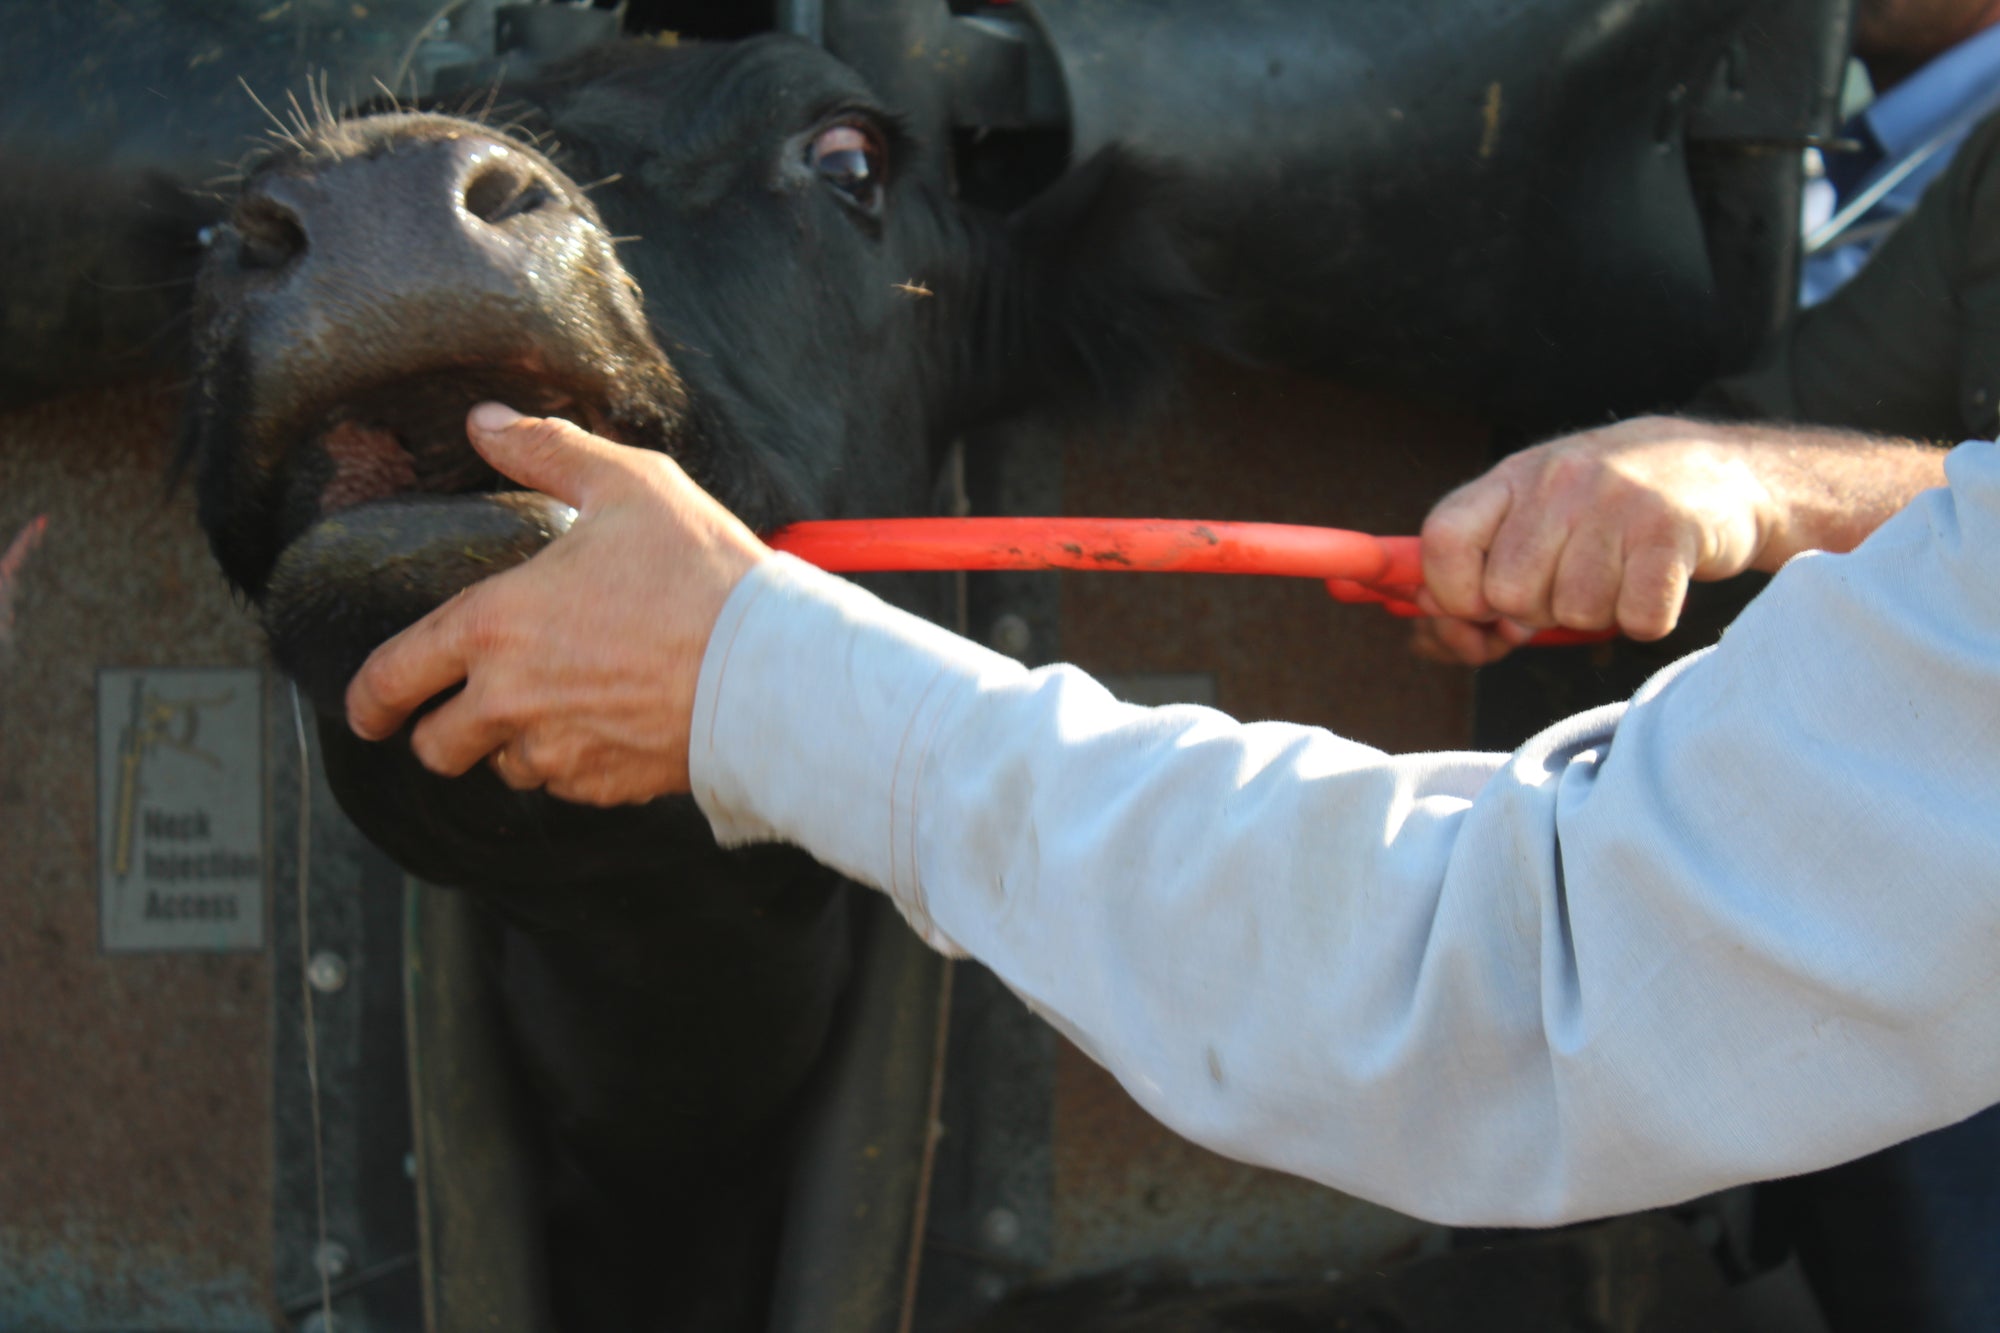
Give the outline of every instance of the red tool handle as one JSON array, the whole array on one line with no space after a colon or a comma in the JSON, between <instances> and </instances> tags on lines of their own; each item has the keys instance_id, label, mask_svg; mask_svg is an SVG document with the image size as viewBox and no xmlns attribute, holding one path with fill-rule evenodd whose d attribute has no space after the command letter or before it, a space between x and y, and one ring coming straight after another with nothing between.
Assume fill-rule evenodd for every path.
<instances>
[{"instance_id":1,"label":"red tool handle","mask_svg":"<svg viewBox=\"0 0 2000 1333\"><path fill-rule=\"evenodd\" d=\"M1381 537L1342 529L1265 523L1106 518L980 517L836 520L796 523L767 536L770 545L831 572L1058 569L1277 575L1321 579L1339 600L1379 603L1393 614L1409 617L1423 614L1412 599L1422 582L1419 541L1416 537ZM1539 632L1531 642L1543 646L1603 641L1614 633L1555 629Z\"/></svg>"}]
</instances>

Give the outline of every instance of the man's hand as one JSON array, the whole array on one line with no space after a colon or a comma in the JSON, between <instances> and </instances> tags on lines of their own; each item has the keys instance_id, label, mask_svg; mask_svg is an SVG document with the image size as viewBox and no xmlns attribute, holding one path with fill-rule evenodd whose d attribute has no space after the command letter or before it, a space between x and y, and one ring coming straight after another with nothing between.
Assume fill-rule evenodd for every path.
<instances>
[{"instance_id":1,"label":"man's hand","mask_svg":"<svg viewBox=\"0 0 2000 1333\"><path fill-rule=\"evenodd\" d=\"M1419 623L1415 647L1425 655L1477 665L1499 659L1543 626L1617 630L1640 641L1662 637L1676 626L1690 580L1724 579L1750 569L1773 571L1801 549L1848 550L1922 489L1943 483L1942 451L1904 441L1881 441L1839 432L1643 418L1559 439L1513 455L1437 504L1422 529L1425 588L1418 601L1437 618Z\"/></svg>"},{"instance_id":2,"label":"man's hand","mask_svg":"<svg viewBox=\"0 0 2000 1333\"><path fill-rule=\"evenodd\" d=\"M489 756L498 775L517 790L545 786L556 797L596 805L630 803L688 789L688 732L700 662L720 610L739 580L770 552L664 455L609 443L563 420L526 418L490 402L471 412L467 430L474 447L505 476L561 499L579 511L574 527L521 567L476 584L376 650L348 688L349 725L366 740L391 736L417 706L463 679L466 689L420 721L411 738L416 755L433 772L455 777Z\"/></svg>"}]
</instances>

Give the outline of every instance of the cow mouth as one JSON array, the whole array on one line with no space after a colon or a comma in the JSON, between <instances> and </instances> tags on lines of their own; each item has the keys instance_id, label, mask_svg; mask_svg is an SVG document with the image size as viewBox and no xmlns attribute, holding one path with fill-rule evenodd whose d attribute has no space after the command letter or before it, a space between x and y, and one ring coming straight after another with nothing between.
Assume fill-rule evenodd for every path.
<instances>
[{"instance_id":1,"label":"cow mouth","mask_svg":"<svg viewBox=\"0 0 2000 1333\"><path fill-rule=\"evenodd\" d=\"M304 414L307 424L295 435L307 464L300 470L309 503L301 508L318 519L360 506L408 494L457 495L510 489L515 485L493 469L471 448L465 429L469 409L481 401L500 401L530 416L563 416L597 433L617 436L601 395L520 371L453 368L404 378L348 394ZM287 533L287 544L303 534Z\"/></svg>"},{"instance_id":2,"label":"cow mouth","mask_svg":"<svg viewBox=\"0 0 2000 1333\"><path fill-rule=\"evenodd\" d=\"M526 490L496 471L473 450L466 432L466 413L480 401L500 401L528 415L560 415L614 440L620 436L604 396L520 371L451 369L351 392L299 415L293 470L294 516L256 600L279 667L301 683L322 711L336 707L347 680L373 646L475 582L518 564L566 530L574 514L558 500Z\"/></svg>"}]
</instances>

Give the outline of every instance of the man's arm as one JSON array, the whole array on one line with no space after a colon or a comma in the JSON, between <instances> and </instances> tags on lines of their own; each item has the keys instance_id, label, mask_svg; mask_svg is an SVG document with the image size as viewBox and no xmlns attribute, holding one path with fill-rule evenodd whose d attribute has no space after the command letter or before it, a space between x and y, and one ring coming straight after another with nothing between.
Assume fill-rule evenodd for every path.
<instances>
[{"instance_id":1,"label":"man's arm","mask_svg":"<svg viewBox=\"0 0 2000 1333\"><path fill-rule=\"evenodd\" d=\"M1391 756L1307 727L1238 723L1206 709L1123 706L1072 668L1029 672L787 559L760 566L724 610L698 692L691 763L697 796L725 841L784 839L887 891L932 943L979 958L1180 1133L1226 1154L1301 1174L1423 1216L1460 1223L1544 1224L1660 1204L1746 1180L1823 1167L1951 1121L2000 1099L2000 848L1991 795L2000 788L2000 458L1978 445L1959 464L1962 497L1937 492L1885 528L1860 555L1795 561L1719 647L1655 681L1633 704L1572 719L1507 755Z\"/></svg>"},{"instance_id":2,"label":"man's arm","mask_svg":"<svg viewBox=\"0 0 2000 1333\"><path fill-rule=\"evenodd\" d=\"M1554 727L1514 755L1391 756L1310 728L1238 723L1206 709L1123 706L1071 668L1032 672L753 543L669 463L532 424L473 438L495 464L561 489L585 514L548 552L477 587L377 653L350 690L351 717L364 735L384 736L426 693L469 670L469 687L418 734L425 761L452 772L490 746L525 749L552 790L629 800L688 780L723 841L786 840L888 893L934 944L973 954L1113 1071L1144 1105L1196 1141L1439 1220L1538 1224L1629 1209L1840 1161L2000 1101L2000 847L1991 794L2000 788L2000 456L1983 444L1954 455L1953 483L1893 519L1855 555L1794 561L1719 647L1661 676L1636 701ZM542 617L594 630L551 652ZM633 642L661 656L634 674Z\"/></svg>"},{"instance_id":3,"label":"man's arm","mask_svg":"<svg viewBox=\"0 0 2000 1333\"><path fill-rule=\"evenodd\" d=\"M1774 571L1802 550L1847 551L1918 494L1943 483L1943 450L1910 441L1879 439L1831 429L1704 422L1677 418L1643 418L1558 439L1513 455L1436 505L1423 527L1426 606L1443 617L1426 625L1418 647L1471 664L1495 661L1540 627L1612 628L1642 641L1661 637L1675 628L1690 580L1721 580L1749 570Z\"/></svg>"}]
</instances>

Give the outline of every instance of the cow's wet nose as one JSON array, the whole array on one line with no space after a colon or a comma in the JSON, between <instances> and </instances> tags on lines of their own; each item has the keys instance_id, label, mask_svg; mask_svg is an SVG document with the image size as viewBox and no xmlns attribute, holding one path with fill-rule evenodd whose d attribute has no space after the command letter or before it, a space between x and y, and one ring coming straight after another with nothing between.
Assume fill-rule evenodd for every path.
<instances>
[{"instance_id":1,"label":"cow's wet nose","mask_svg":"<svg viewBox=\"0 0 2000 1333\"><path fill-rule=\"evenodd\" d=\"M601 276L618 270L608 237L574 187L532 152L470 130L387 141L374 150L303 158L251 181L234 211L234 252L219 252L210 290L235 313L256 396L276 414L309 410L347 393L451 366L513 367L548 377L603 364L604 311L631 299Z\"/></svg>"},{"instance_id":2,"label":"cow's wet nose","mask_svg":"<svg viewBox=\"0 0 2000 1333\"><path fill-rule=\"evenodd\" d=\"M568 214L564 193L536 162L498 140L472 133L410 144L370 157L333 163L325 169L282 172L253 183L239 200L232 220L239 239L236 263L247 272L282 270L317 254L324 262L348 265L358 256L392 262L399 253L396 242L429 242L414 255L403 249L400 255L423 264L446 258L428 246L447 239L478 244L492 240L491 231L524 227L531 217L546 225L550 214Z\"/></svg>"}]
</instances>

